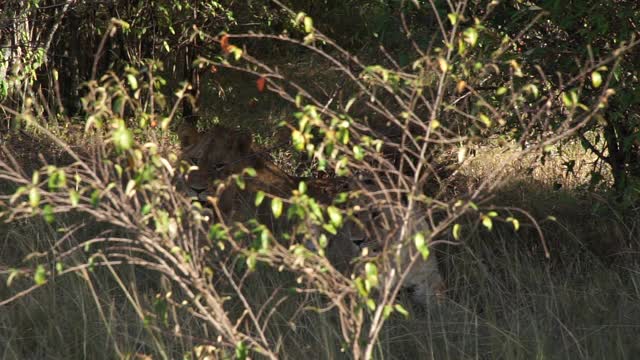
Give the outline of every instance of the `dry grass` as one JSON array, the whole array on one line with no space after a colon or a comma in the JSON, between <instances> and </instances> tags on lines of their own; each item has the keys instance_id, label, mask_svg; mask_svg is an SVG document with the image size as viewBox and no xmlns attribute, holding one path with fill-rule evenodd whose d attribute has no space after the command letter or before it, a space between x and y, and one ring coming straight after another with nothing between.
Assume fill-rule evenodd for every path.
<instances>
[{"instance_id":1,"label":"dry grass","mask_svg":"<svg viewBox=\"0 0 640 360\"><path fill-rule=\"evenodd\" d=\"M492 204L523 208L539 220L551 252L551 259L545 259L540 240L531 223L524 222L518 233L508 224L497 223L492 232L476 226L473 218L463 228L465 246L436 249L450 290L445 304L428 313L410 304L407 293L400 299L412 313L409 320L395 314L384 327L375 357L381 359L595 359L608 358L633 359L640 351L637 339L640 334L640 275L637 259L638 214L620 213L600 195L584 192L593 158L585 156L576 162L574 174L567 174L562 166L570 157L566 151L540 164L533 156L528 162L513 164L512 178L492 200ZM214 336L196 319L179 311L169 313L170 323L177 323L182 337L175 336L176 328L167 326L154 310L155 295L162 282L155 274L123 267L118 273L121 283L105 268L81 276L70 276L56 280L44 288L4 308L0 315L0 357L8 359L57 359L170 358L197 358L191 351ZM330 313L300 312L294 294L292 302L276 314L267 334L279 345L281 357L288 359L312 358L337 359L347 358L335 318ZM45 248L65 234L57 230L67 223L87 220L69 217L52 226L38 220L3 226L0 230L3 241L0 245L0 264L16 264L28 253ZM261 273L245 284L252 302L261 303L276 291L286 292L296 279L278 273ZM467 164L463 173L470 181L481 178L484 171L490 171L505 153L493 148L482 148ZM13 290L0 286L0 296L5 299ZM99 225L92 225L86 231L100 231ZM324 304L324 299L316 298L317 305ZM78 240L89 235L77 233ZM142 319L136 309L144 309Z\"/></svg>"},{"instance_id":2,"label":"dry grass","mask_svg":"<svg viewBox=\"0 0 640 360\"><path fill-rule=\"evenodd\" d=\"M472 179L481 179L485 173L494 171L497 167L506 165L506 174L509 183L522 181L534 183L550 187L574 190L581 190L588 189L591 182L592 173L596 173L603 178L598 185L605 187L613 182L606 166L598 159L596 155L583 149L578 141L570 140L561 145L548 149L546 153L530 153L515 164L506 162L514 152L519 150L516 143L506 143L487 145L473 150L472 155L467 158L461 170L462 174Z\"/></svg>"}]
</instances>

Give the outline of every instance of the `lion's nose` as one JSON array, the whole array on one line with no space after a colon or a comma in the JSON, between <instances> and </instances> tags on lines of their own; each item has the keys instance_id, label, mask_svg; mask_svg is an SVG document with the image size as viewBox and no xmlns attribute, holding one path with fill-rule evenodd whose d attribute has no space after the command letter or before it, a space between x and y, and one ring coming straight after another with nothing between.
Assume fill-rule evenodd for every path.
<instances>
[{"instance_id":1,"label":"lion's nose","mask_svg":"<svg viewBox=\"0 0 640 360\"><path fill-rule=\"evenodd\" d=\"M187 188L187 194L190 198L194 198L202 202L202 201L206 201L206 194L205 192L206 188L202 188L191 186Z\"/></svg>"},{"instance_id":2,"label":"lion's nose","mask_svg":"<svg viewBox=\"0 0 640 360\"><path fill-rule=\"evenodd\" d=\"M206 188L202 188L200 189L193 189L196 194L196 198L201 202L207 202L208 193L206 192Z\"/></svg>"},{"instance_id":3,"label":"lion's nose","mask_svg":"<svg viewBox=\"0 0 640 360\"><path fill-rule=\"evenodd\" d=\"M199 198L199 192L192 188L188 188L186 191L186 195L190 198Z\"/></svg>"},{"instance_id":4,"label":"lion's nose","mask_svg":"<svg viewBox=\"0 0 640 360\"><path fill-rule=\"evenodd\" d=\"M363 238L359 239L352 239L352 241L357 247L362 249L365 243L365 239Z\"/></svg>"}]
</instances>

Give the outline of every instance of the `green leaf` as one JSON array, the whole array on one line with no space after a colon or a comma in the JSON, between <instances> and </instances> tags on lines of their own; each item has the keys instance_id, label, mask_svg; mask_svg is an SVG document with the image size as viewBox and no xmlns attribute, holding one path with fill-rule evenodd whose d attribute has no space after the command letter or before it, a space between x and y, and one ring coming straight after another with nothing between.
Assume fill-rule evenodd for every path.
<instances>
[{"instance_id":1,"label":"green leaf","mask_svg":"<svg viewBox=\"0 0 640 360\"><path fill-rule=\"evenodd\" d=\"M452 231L453 236L455 240L459 240L460 239L461 229L461 225L459 224L454 224Z\"/></svg>"},{"instance_id":2,"label":"green leaf","mask_svg":"<svg viewBox=\"0 0 640 360\"><path fill-rule=\"evenodd\" d=\"M447 61L442 57L438 57L437 60L439 67L442 73L446 73L448 71L449 67L449 65Z\"/></svg>"},{"instance_id":3,"label":"green leaf","mask_svg":"<svg viewBox=\"0 0 640 360\"><path fill-rule=\"evenodd\" d=\"M97 189L93 191L90 198L91 205L95 208L96 207L98 207L100 200L100 191Z\"/></svg>"},{"instance_id":4,"label":"green leaf","mask_svg":"<svg viewBox=\"0 0 640 360\"><path fill-rule=\"evenodd\" d=\"M324 230L335 236L337 233L337 231L335 227L331 224L325 224L322 226Z\"/></svg>"},{"instance_id":5,"label":"green leaf","mask_svg":"<svg viewBox=\"0 0 640 360\"><path fill-rule=\"evenodd\" d=\"M480 113L479 116L480 120L487 128L491 127L492 123L491 119L486 115L482 113Z\"/></svg>"},{"instance_id":6,"label":"green leaf","mask_svg":"<svg viewBox=\"0 0 640 360\"><path fill-rule=\"evenodd\" d=\"M246 186L246 184L243 177L241 175L237 175L233 177L235 181L235 182L239 189L244 190Z\"/></svg>"},{"instance_id":7,"label":"green leaf","mask_svg":"<svg viewBox=\"0 0 640 360\"><path fill-rule=\"evenodd\" d=\"M518 231L520 227L520 223L519 220L513 217L509 217L505 220L511 222L513 226L515 231Z\"/></svg>"},{"instance_id":8,"label":"green leaf","mask_svg":"<svg viewBox=\"0 0 640 360\"><path fill-rule=\"evenodd\" d=\"M373 299L369 298L366 302L367 307L372 311L374 311L376 307L375 301Z\"/></svg>"},{"instance_id":9,"label":"green leaf","mask_svg":"<svg viewBox=\"0 0 640 360\"><path fill-rule=\"evenodd\" d=\"M93 272L95 268L95 256L92 256L88 259L87 264L87 268L89 272Z\"/></svg>"},{"instance_id":10,"label":"green leaf","mask_svg":"<svg viewBox=\"0 0 640 360\"><path fill-rule=\"evenodd\" d=\"M347 128L342 128L338 130L337 135L338 138L341 143L346 145L349 141L350 136L349 131Z\"/></svg>"},{"instance_id":11,"label":"green leaf","mask_svg":"<svg viewBox=\"0 0 640 360\"><path fill-rule=\"evenodd\" d=\"M50 224L54 222L55 220L55 218L53 208L50 204L46 204L43 208L43 217L46 222Z\"/></svg>"},{"instance_id":12,"label":"green leaf","mask_svg":"<svg viewBox=\"0 0 640 360\"><path fill-rule=\"evenodd\" d=\"M299 131L295 129L292 133L292 141L295 149L299 151L303 151L305 147L305 138L303 134Z\"/></svg>"},{"instance_id":13,"label":"green leaf","mask_svg":"<svg viewBox=\"0 0 640 360\"><path fill-rule=\"evenodd\" d=\"M400 313L404 316L408 318L409 316L409 312L400 304L395 304L394 307L395 310Z\"/></svg>"},{"instance_id":14,"label":"green leaf","mask_svg":"<svg viewBox=\"0 0 640 360\"><path fill-rule=\"evenodd\" d=\"M460 56L464 56L466 52L467 48L467 45L463 39L458 39L458 53Z\"/></svg>"},{"instance_id":15,"label":"green leaf","mask_svg":"<svg viewBox=\"0 0 640 360\"><path fill-rule=\"evenodd\" d=\"M234 54L234 59L237 61L241 59L243 55L243 50L235 46L231 45L230 47L229 45L229 51Z\"/></svg>"},{"instance_id":16,"label":"green leaf","mask_svg":"<svg viewBox=\"0 0 640 360\"><path fill-rule=\"evenodd\" d=\"M392 314L394 310L393 306L389 305L385 305L383 309L383 316L386 320Z\"/></svg>"},{"instance_id":17,"label":"green leaf","mask_svg":"<svg viewBox=\"0 0 640 360\"><path fill-rule=\"evenodd\" d=\"M133 90L137 90L138 86L138 83L136 77L132 74L131 74L126 75L129 84L132 89Z\"/></svg>"},{"instance_id":18,"label":"green leaf","mask_svg":"<svg viewBox=\"0 0 640 360\"><path fill-rule=\"evenodd\" d=\"M421 254L423 258L423 260L426 260L429 256L430 252L425 237L423 233L420 232L415 234L414 239L414 243L417 249Z\"/></svg>"},{"instance_id":19,"label":"green leaf","mask_svg":"<svg viewBox=\"0 0 640 360\"><path fill-rule=\"evenodd\" d=\"M41 197L39 188L35 187L32 187L29 193L29 203L32 208L36 208L39 206Z\"/></svg>"},{"instance_id":20,"label":"green leaf","mask_svg":"<svg viewBox=\"0 0 640 360\"><path fill-rule=\"evenodd\" d=\"M301 194L305 194L307 191L307 186L306 182L302 181L300 181L298 185L298 190L300 193Z\"/></svg>"},{"instance_id":21,"label":"green leaf","mask_svg":"<svg viewBox=\"0 0 640 360\"><path fill-rule=\"evenodd\" d=\"M309 252L309 250L304 246L299 244L294 246L289 250L296 256L298 262L299 261L304 261L304 259L308 256Z\"/></svg>"},{"instance_id":22,"label":"green leaf","mask_svg":"<svg viewBox=\"0 0 640 360\"><path fill-rule=\"evenodd\" d=\"M9 287L10 287L13 282L13 280L17 278L20 274L21 275L20 271L14 268L11 268L10 271L8 278L7 276L6 286Z\"/></svg>"},{"instance_id":23,"label":"green leaf","mask_svg":"<svg viewBox=\"0 0 640 360\"><path fill-rule=\"evenodd\" d=\"M449 20L452 25L455 25L457 23L459 16L458 14L454 13L450 13L447 15Z\"/></svg>"},{"instance_id":24,"label":"green leaf","mask_svg":"<svg viewBox=\"0 0 640 360\"><path fill-rule=\"evenodd\" d=\"M598 71L594 71L591 75L592 85L596 88L600 87L602 83L602 76Z\"/></svg>"},{"instance_id":25,"label":"green leaf","mask_svg":"<svg viewBox=\"0 0 640 360\"><path fill-rule=\"evenodd\" d=\"M575 91L571 91L570 93L573 103L577 105L579 104L579 97L577 92Z\"/></svg>"},{"instance_id":26,"label":"green leaf","mask_svg":"<svg viewBox=\"0 0 640 360\"><path fill-rule=\"evenodd\" d=\"M310 200L309 203L309 207L311 211L311 212L316 219L323 222L324 220L322 211L320 207L316 201L312 200Z\"/></svg>"},{"instance_id":27,"label":"green leaf","mask_svg":"<svg viewBox=\"0 0 640 360\"><path fill-rule=\"evenodd\" d=\"M313 32L314 29L312 17L306 16L304 18L304 26L305 32L309 33Z\"/></svg>"},{"instance_id":28,"label":"green leaf","mask_svg":"<svg viewBox=\"0 0 640 360\"><path fill-rule=\"evenodd\" d=\"M325 234L321 234L319 237L318 242L321 248L325 249L328 245L328 241L329 242L327 237Z\"/></svg>"},{"instance_id":29,"label":"green leaf","mask_svg":"<svg viewBox=\"0 0 640 360\"><path fill-rule=\"evenodd\" d=\"M367 291L378 286L379 282L378 277L378 270L376 264L372 262L367 262L365 265L365 272L366 276L365 285L367 287Z\"/></svg>"},{"instance_id":30,"label":"green leaf","mask_svg":"<svg viewBox=\"0 0 640 360\"><path fill-rule=\"evenodd\" d=\"M124 20L112 18L111 20L112 24L122 27L123 30L127 30L130 29L130 24Z\"/></svg>"},{"instance_id":31,"label":"green leaf","mask_svg":"<svg viewBox=\"0 0 640 360\"><path fill-rule=\"evenodd\" d=\"M364 280L360 277L357 277L354 281L354 285L355 285L358 292L362 297L367 297L369 293L364 284Z\"/></svg>"},{"instance_id":32,"label":"green leaf","mask_svg":"<svg viewBox=\"0 0 640 360\"><path fill-rule=\"evenodd\" d=\"M349 167L348 169L349 159L346 157L341 157L336 163L335 167L335 171L338 176L347 176L349 173Z\"/></svg>"},{"instance_id":33,"label":"green leaf","mask_svg":"<svg viewBox=\"0 0 640 360\"><path fill-rule=\"evenodd\" d=\"M130 130L123 126L121 126L113 132L112 137L113 142L117 150L124 151L128 150L132 147L134 143L134 139L133 134Z\"/></svg>"},{"instance_id":34,"label":"green leaf","mask_svg":"<svg viewBox=\"0 0 640 360\"><path fill-rule=\"evenodd\" d=\"M482 223L487 229L491 231L492 229L492 221L491 217L487 216L482 216Z\"/></svg>"},{"instance_id":35,"label":"green leaf","mask_svg":"<svg viewBox=\"0 0 640 360\"><path fill-rule=\"evenodd\" d=\"M477 44L478 37L478 33L476 29L470 27L465 30L463 34L464 40L473 47Z\"/></svg>"},{"instance_id":36,"label":"green leaf","mask_svg":"<svg viewBox=\"0 0 640 360\"><path fill-rule=\"evenodd\" d=\"M322 210L316 201L312 199L309 199L309 205L310 215L316 220L322 222L324 222L324 217L322 213Z\"/></svg>"},{"instance_id":37,"label":"green leaf","mask_svg":"<svg viewBox=\"0 0 640 360\"><path fill-rule=\"evenodd\" d=\"M264 252L268 250L270 245L270 233L269 231L265 226L260 233L260 252Z\"/></svg>"},{"instance_id":38,"label":"green leaf","mask_svg":"<svg viewBox=\"0 0 640 360\"><path fill-rule=\"evenodd\" d=\"M254 271L256 269L257 261L257 255L254 251L254 253L252 253L248 256L246 261L248 268L250 271Z\"/></svg>"},{"instance_id":39,"label":"green leaf","mask_svg":"<svg viewBox=\"0 0 640 360\"><path fill-rule=\"evenodd\" d=\"M376 140L374 141L375 147L376 152L381 152L383 144L383 141L381 140Z\"/></svg>"},{"instance_id":40,"label":"green leaf","mask_svg":"<svg viewBox=\"0 0 640 360\"><path fill-rule=\"evenodd\" d=\"M80 195L77 191L73 190L71 190L70 189L69 194L71 205L74 208L78 206L80 199Z\"/></svg>"},{"instance_id":41,"label":"green leaf","mask_svg":"<svg viewBox=\"0 0 640 360\"><path fill-rule=\"evenodd\" d=\"M123 169L121 165L117 164L115 164L114 167L119 178L121 178L123 174L124 169ZM76 183L77 182L80 180L76 179Z\"/></svg>"},{"instance_id":42,"label":"green leaf","mask_svg":"<svg viewBox=\"0 0 640 360\"><path fill-rule=\"evenodd\" d=\"M246 345L241 341L236 344L235 352L235 356L237 360L246 360L248 356L248 349Z\"/></svg>"},{"instance_id":43,"label":"green leaf","mask_svg":"<svg viewBox=\"0 0 640 360\"><path fill-rule=\"evenodd\" d=\"M265 193L263 191L259 191L256 193L255 200L255 205L256 207L261 205L265 197Z\"/></svg>"},{"instance_id":44,"label":"green leaf","mask_svg":"<svg viewBox=\"0 0 640 360\"><path fill-rule=\"evenodd\" d=\"M271 201L271 206L272 212L275 218L279 218L281 216L283 208L283 203L281 199L277 198L273 198Z\"/></svg>"},{"instance_id":45,"label":"green leaf","mask_svg":"<svg viewBox=\"0 0 640 360\"><path fill-rule=\"evenodd\" d=\"M66 186L66 174L61 170L56 170L51 173L51 174L48 179L48 186L49 190L53 191L57 191L60 188Z\"/></svg>"},{"instance_id":46,"label":"green leaf","mask_svg":"<svg viewBox=\"0 0 640 360\"><path fill-rule=\"evenodd\" d=\"M134 196L136 191L135 188L136 184L135 180L131 179L132 180L129 180L125 188L125 195L130 198Z\"/></svg>"},{"instance_id":47,"label":"green leaf","mask_svg":"<svg viewBox=\"0 0 640 360\"><path fill-rule=\"evenodd\" d=\"M356 145L356 146L353 147L354 158L359 161L364 159L364 151L362 147Z\"/></svg>"},{"instance_id":48,"label":"green leaf","mask_svg":"<svg viewBox=\"0 0 640 360\"><path fill-rule=\"evenodd\" d=\"M34 280L37 285L42 285L46 283L47 281L47 276L45 267L42 265L38 265L34 274Z\"/></svg>"},{"instance_id":49,"label":"green leaf","mask_svg":"<svg viewBox=\"0 0 640 360\"><path fill-rule=\"evenodd\" d=\"M562 93L562 100L565 106L570 107L577 106L579 103L579 98L577 92L573 90L572 89L569 93L565 92Z\"/></svg>"},{"instance_id":50,"label":"green leaf","mask_svg":"<svg viewBox=\"0 0 640 360\"><path fill-rule=\"evenodd\" d=\"M538 98L539 94L539 90L537 86L534 84L529 84L523 88L523 90L531 94L534 98Z\"/></svg>"},{"instance_id":51,"label":"green leaf","mask_svg":"<svg viewBox=\"0 0 640 360\"><path fill-rule=\"evenodd\" d=\"M329 206L327 209L327 213L329 217L329 219L332 225L336 228L340 228L342 224L343 220L343 217L341 211L337 208L333 206Z\"/></svg>"},{"instance_id":52,"label":"green leaf","mask_svg":"<svg viewBox=\"0 0 640 360\"><path fill-rule=\"evenodd\" d=\"M255 169L249 167L244 169L243 173L251 177L256 177L257 173Z\"/></svg>"},{"instance_id":53,"label":"green leaf","mask_svg":"<svg viewBox=\"0 0 640 360\"><path fill-rule=\"evenodd\" d=\"M217 223L210 226L208 235L209 239L216 241L219 240L225 239L226 235L223 225Z\"/></svg>"}]
</instances>

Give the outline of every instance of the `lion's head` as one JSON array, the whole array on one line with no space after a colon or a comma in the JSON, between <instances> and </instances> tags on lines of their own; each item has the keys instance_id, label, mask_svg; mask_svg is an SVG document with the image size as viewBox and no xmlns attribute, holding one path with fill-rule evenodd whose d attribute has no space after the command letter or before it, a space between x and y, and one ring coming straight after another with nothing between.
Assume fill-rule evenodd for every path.
<instances>
[{"instance_id":1,"label":"lion's head","mask_svg":"<svg viewBox=\"0 0 640 360\"><path fill-rule=\"evenodd\" d=\"M417 232L429 233L429 226L425 218L425 213L419 207L407 214L406 204L403 194L393 191L393 186L385 186L368 179L359 182L360 187L352 189L352 199L350 204L354 214L350 221L346 223L344 231L351 239L355 243L370 256L385 256L388 261L382 263L388 270L394 268L399 271L399 276L406 271L403 286L411 292L412 299L418 304L427 305L443 299L446 287L439 270L436 255L432 252L425 261L411 239Z\"/></svg>"},{"instance_id":2,"label":"lion's head","mask_svg":"<svg viewBox=\"0 0 640 360\"><path fill-rule=\"evenodd\" d=\"M264 161L255 150L251 136L246 133L220 126L215 126L209 130L201 133L196 131L190 125L181 125L178 132L183 149L181 159L192 166L184 178L188 193L202 201L206 201L206 197L214 192L212 188L216 180L223 180L234 174L240 173L246 168L253 168L257 170L264 167Z\"/></svg>"}]
</instances>

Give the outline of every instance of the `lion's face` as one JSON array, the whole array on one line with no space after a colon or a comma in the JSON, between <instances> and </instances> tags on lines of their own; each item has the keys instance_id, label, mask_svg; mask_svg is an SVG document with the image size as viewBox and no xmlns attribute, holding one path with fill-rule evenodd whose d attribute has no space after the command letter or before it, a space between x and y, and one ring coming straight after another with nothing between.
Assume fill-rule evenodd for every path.
<instances>
[{"instance_id":1,"label":"lion's face","mask_svg":"<svg viewBox=\"0 0 640 360\"><path fill-rule=\"evenodd\" d=\"M381 186L370 179L364 179L358 182L357 186L352 185L350 189L350 196L349 205L353 212L351 219L346 225L347 229L356 242L360 244L361 247L365 247L373 251L378 251L389 241L393 241L402 222L404 207L401 200L398 198L398 194L387 191Z\"/></svg>"},{"instance_id":2,"label":"lion's face","mask_svg":"<svg viewBox=\"0 0 640 360\"><path fill-rule=\"evenodd\" d=\"M252 148L253 144L250 135L218 126L204 133L195 133L189 131L177 132L181 136L180 140L183 146L182 160L193 166L184 179L190 195L195 196L201 201L205 201L215 181L225 179L233 174L240 173L244 168L251 167L255 168L260 166L260 162Z\"/></svg>"},{"instance_id":3,"label":"lion's face","mask_svg":"<svg viewBox=\"0 0 640 360\"><path fill-rule=\"evenodd\" d=\"M433 252L425 261L414 245L412 239L413 235L418 232L428 232L429 226L421 210L415 210L406 216L406 205L398 194L386 191L381 187L370 182L364 181L361 189L355 190L356 196L350 202L355 215L345 225L344 232L364 251L370 255L377 256L382 255L383 250L387 252L390 262L383 262L401 271L408 270L403 286L409 289L415 302L428 306L433 300L442 301L446 287L438 269L437 258ZM417 258L411 267L410 264L413 258ZM401 243L401 251L396 251Z\"/></svg>"}]
</instances>

